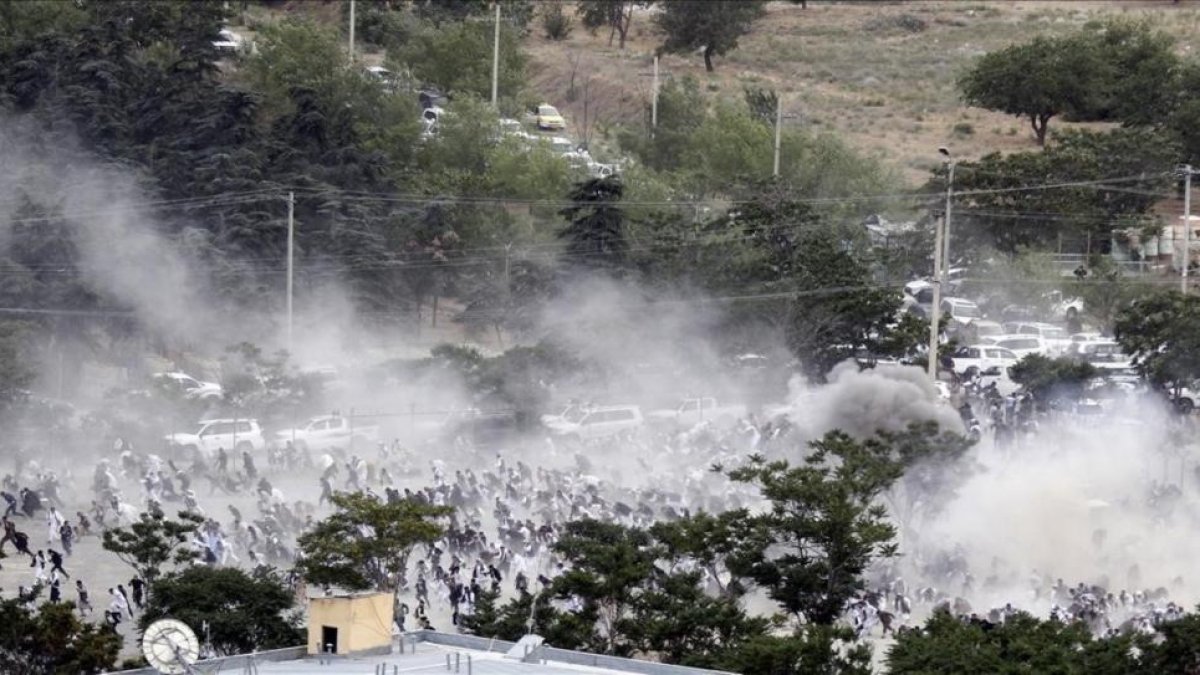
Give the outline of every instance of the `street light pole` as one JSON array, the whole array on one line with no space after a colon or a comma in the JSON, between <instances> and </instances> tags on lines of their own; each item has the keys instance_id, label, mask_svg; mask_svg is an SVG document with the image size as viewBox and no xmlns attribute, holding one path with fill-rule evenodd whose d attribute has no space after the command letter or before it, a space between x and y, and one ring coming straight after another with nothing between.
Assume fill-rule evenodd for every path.
<instances>
[{"instance_id":1,"label":"street light pole","mask_svg":"<svg viewBox=\"0 0 1200 675\"><path fill-rule=\"evenodd\" d=\"M492 75L491 102L493 107L497 107L498 95L498 78L500 43L500 14L501 8L498 0L495 5L494 37L493 54Z\"/></svg>"},{"instance_id":2,"label":"street light pole","mask_svg":"<svg viewBox=\"0 0 1200 675\"><path fill-rule=\"evenodd\" d=\"M1191 217L1191 180L1193 173L1192 165L1185 165L1180 168L1185 180L1184 201L1184 243L1181 276L1181 293L1188 294L1188 281L1190 262L1190 243L1192 226Z\"/></svg>"}]
</instances>

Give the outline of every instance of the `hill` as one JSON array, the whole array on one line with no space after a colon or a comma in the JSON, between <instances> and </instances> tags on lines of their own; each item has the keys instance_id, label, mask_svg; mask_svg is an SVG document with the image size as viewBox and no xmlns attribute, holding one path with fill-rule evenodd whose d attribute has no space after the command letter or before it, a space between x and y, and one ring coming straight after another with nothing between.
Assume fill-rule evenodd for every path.
<instances>
[{"instance_id":1,"label":"hill","mask_svg":"<svg viewBox=\"0 0 1200 675\"><path fill-rule=\"evenodd\" d=\"M1200 8L1167 0L1147 1L895 2L815 2L804 9L792 3L772 2L767 14L728 56L717 60L716 73L705 73L702 58L667 55L659 63L662 77L695 76L711 94L741 98L744 86L772 87L783 94L787 123L834 131L859 148L899 168L913 183L925 179L929 168L938 162L936 148L945 144L966 159L992 152L1034 148L1031 132L1024 120L962 105L954 81L981 54L1040 35L1068 33L1089 22L1113 16L1147 18L1178 38L1180 50L1189 51L1200 36ZM584 96L568 96L573 80L578 90L588 83L587 115L601 132L618 124L636 123L650 95L652 53L660 41L648 11L637 12L625 50L609 45L606 30L592 36L577 23L568 39L559 43L545 38L536 21L525 45L530 55L530 87L548 100L565 108L576 122L585 119Z\"/></svg>"}]
</instances>

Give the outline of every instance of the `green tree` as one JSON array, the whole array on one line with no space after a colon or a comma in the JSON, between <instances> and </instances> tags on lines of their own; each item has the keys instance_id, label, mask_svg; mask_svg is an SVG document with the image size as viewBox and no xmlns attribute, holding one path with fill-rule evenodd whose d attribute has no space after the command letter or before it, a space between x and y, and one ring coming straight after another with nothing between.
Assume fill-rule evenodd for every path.
<instances>
[{"instance_id":1,"label":"green tree","mask_svg":"<svg viewBox=\"0 0 1200 675\"><path fill-rule=\"evenodd\" d=\"M603 271L613 274L620 274L627 260L628 244L625 235L625 214L619 203L625 190L619 176L590 179L575 186L567 198L573 203L559 213L570 222L558 235L565 243L564 255L564 266L577 272L588 271Z\"/></svg>"},{"instance_id":2,"label":"green tree","mask_svg":"<svg viewBox=\"0 0 1200 675\"><path fill-rule=\"evenodd\" d=\"M863 571L875 560L896 555L895 530L878 498L903 474L903 465L892 457L893 448L883 440L857 441L837 430L810 444L812 452L798 468L783 461L768 462L756 456L745 466L728 473L733 480L756 485L770 504L769 510L754 519L757 527L762 528L769 544L739 557L735 571L755 581L790 616L805 623L830 626L841 616L847 600L864 587Z\"/></svg>"},{"instance_id":3,"label":"green tree","mask_svg":"<svg viewBox=\"0 0 1200 675\"><path fill-rule=\"evenodd\" d=\"M608 44L611 48L615 36L619 36L619 48L623 50L631 27L635 8L646 8L653 4L653 0L582 0L576 4L576 12L580 17L583 24L594 35L598 29L606 27L610 29Z\"/></svg>"},{"instance_id":4,"label":"green tree","mask_svg":"<svg viewBox=\"0 0 1200 675\"><path fill-rule=\"evenodd\" d=\"M1029 119L1039 145L1045 145L1049 119L1063 114L1082 113L1096 109L1104 90L1104 63L1093 41L1077 36L1061 38L1038 37L1029 42L986 54L959 81L959 89L968 104Z\"/></svg>"},{"instance_id":5,"label":"green tree","mask_svg":"<svg viewBox=\"0 0 1200 675\"><path fill-rule=\"evenodd\" d=\"M418 82L437 86L451 96L470 94L482 99L489 98L491 89L493 41L493 28L490 22L447 22L416 32L408 43L387 57L394 71L401 72L407 69ZM521 50L520 31L502 23L501 31L498 94L503 99L516 99L524 85L526 57Z\"/></svg>"},{"instance_id":6,"label":"green tree","mask_svg":"<svg viewBox=\"0 0 1200 675\"><path fill-rule=\"evenodd\" d=\"M707 72L714 72L713 55L724 55L737 47L739 38L748 33L755 21L765 14L765 2L758 0L673 0L662 5L661 12L654 18L658 28L664 32L665 39L661 49L673 53L687 53L702 49Z\"/></svg>"},{"instance_id":7,"label":"green tree","mask_svg":"<svg viewBox=\"0 0 1200 675\"><path fill-rule=\"evenodd\" d=\"M831 626L810 624L799 628L789 635L766 634L754 637L726 653L718 663L718 667L734 672L770 675L797 675L811 673L820 673L834 675L869 675L873 673L871 648L868 644L854 643L852 630L844 626Z\"/></svg>"},{"instance_id":8,"label":"green tree","mask_svg":"<svg viewBox=\"0 0 1200 675\"><path fill-rule=\"evenodd\" d=\"M617 630L624 634L640 653L655 656L665 662L696 667L716 667L728 652L766 633L771 621L765 618L748 616L735 599L726 597L714 598L707 593L701 583L701 572L661 574L632 601L630 614L618 623Z\"/></svg>"},{"instance_id":9,"label":"green tree","mask_svg":"<svg viewBox=\"0 0 1200 675\"><path fill-rule=\"evenodd\" d=\"M1098 374L1097 368L1088 363L1068 358L1052 358L1039 354L1029 354L1009 368L1009 375L1012 381L1020 385L1044 405L1055 400L1078 400L1082 394L1084 385Z\"/></svg>"},{"instance_id":10,"label":"green tree","mask_svg":"<svg viewBox=\"0 0 1200 675\"><path fill-rule=\"evenodd\" d=\"M123 641L122 637L109 627L83 622L76 616L75 607L70 603L44 603L35 611L27 608L17 599L0 600L0 672L34 675L86 674L110 672L117 660Z\"/></svg>"},{"instance_id":11,"label":"green tree","mask_svg":"<svg viewBox=\"0 0 1200 675\"><path fill-rule=\"evenodd\" d=\"M1127 636L1096 641L1083 623L1064 624L1056 621L1042 621L1024 613L1018 613L997 624L984 626L981 621L965 621L944 611L936 611L920 630L908 631L899 636L887 655L888 672L899 675L977 672L1002 673L1037 672L1118 674L1156 671L1142 671L1130 648L1137 643L1146 644L1145 640Z\"/></svg>"},{"instance_id":12,"label":"green tree","mask_svg":"<svg viewBox=\"0 0 1200 675\"><path fill-rule=\"evenodd\" d=\"M177 516L178 520L169 520L159 507L155 506L141 514L138 520L129 525L105 530L102 537L102 545L104 549L116 554L120 560L134 569L137 575L147 583L153 596L153 584L166 571L162 568L169 563L178 566L186 565L197 560L200 554L192 547L192 541L204 519L196 514L180 511Z\"/></svg>"},{"instance_id":13,"label":"green tree","mask_svg":"<svg viewBox=\"0 0 1200 675\"><path fill-rule=\"evenodd\" d=\"M336 511L298 539L298 545L304 556L296 565L310 584L337 586L349 590L372 589L395 592L407 567L408 559L417 544L431 544L440 537L444 529L439 520L451 512L451 508L432 506L409 499L389 503L360 492L356 493L335 493L331 499Z\"/></svg>"},{"instance_id":14,"label":"green tree","mask_svg":"<svg viewBox=\"0 0 1200 675\"><path fill-rule=\"evenodd\" d=\"M605 653L628 652L619 631L638 596L638 589L655 572L654 563L659 555L648 532L590 519L568 522L561 537L554 543L554 550L567 564L567 571L555 579L549 591L557 597L579 597L585 604L595 607L599 620L599 640Z\"/></svg>"},{"instance_id":15,"label":"green tree","mask_svg":"<svg viewBox=\"0 0 1200 675\"><path fill-rule=\"evenodd\" d=\"M1152 382L1162 385L1173 383L1178 387L1187 385L1200 377L1200 297L1182 294L1176 291L1154 293L1136 301L1118 313L1115 325L1116 338L1125 352L1133 358L1139 371Z\"/></svg>"},{"instance_id":16,"label":"green tree","mask_svg":"<svg viewBox=\"0 0 1200 675\"><path fill-rule=\"evenodd\" d=\"M955 174L955 200L954 223L955 248L968 257L979 256L991 248L1012 257L1026 249L1046 249L1060 238L1071 241L1092 240L1096 253L1113 232L1152 221L1151 211L1158 198L1152 193L1168 191L1173 179L1163 170L1172 166L1180 149L1171 136L1150 128L1126 128L1109 132L1071 131L1059 135L1057 143L1043 151L988 155L976 162L960 162ZM1030 189L1038 186L1128 178L1141 177L1111 186L1065 186L1053 189ZM944 169L938 169L935 184L944 187Z\"/></svg>"},{"instance_id":17,"label":"green tree","mask_svg":"<svg viewBox=\"0 0 1200 675\"><path fill-rule=\"evenodd\" d=\"M194 566L157 579L153 585L151 597L139 619L139 625L142 630L158 619L171 618L181 620L209 640L218 654L227 655L294 646L303 643L305 639L298 626L298 615L293 611L294 595L275 570L261 567L249 574L239 569Z\"/></svg>"},{"instance_id":18,"label":"green tree","mask_svg":"<svg viewBox=\"0 0 1200 675\"><path fill-rule=\"evenodd\" d=\"M1150 21L1117 18L1086 26L1084 36L1094 42L1103 62L1102 74L1107 81L1102 88L1105 99L1100 102L1099 109L1085 112L1081 119L1118 121L1127 125L1159 125L1170 111L1179 85L1181 62L1176 53L1175 39L1170 35L1156 28Z\"/></svg>"}]
</instances>

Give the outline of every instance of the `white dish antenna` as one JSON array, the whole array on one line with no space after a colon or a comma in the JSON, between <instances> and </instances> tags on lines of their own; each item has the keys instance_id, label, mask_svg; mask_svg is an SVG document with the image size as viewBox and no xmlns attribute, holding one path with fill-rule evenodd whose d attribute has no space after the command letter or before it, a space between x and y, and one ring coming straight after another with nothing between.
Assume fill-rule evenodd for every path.
<instances>
[{"instance_id":1,"label":"white dish antenna","mask_svg":"<svg viewBox=\"0 0 1200 675\"><path fill-rule=\"evenodd\" d=\"M181 675L192 672L191 666L199 659L200 644L194 632L189 626L180 621L172 619L163 619L153 623L145 630L142 640L142 648L143 654L149 664L163 675Z\"/></svg>"}]
</instances>

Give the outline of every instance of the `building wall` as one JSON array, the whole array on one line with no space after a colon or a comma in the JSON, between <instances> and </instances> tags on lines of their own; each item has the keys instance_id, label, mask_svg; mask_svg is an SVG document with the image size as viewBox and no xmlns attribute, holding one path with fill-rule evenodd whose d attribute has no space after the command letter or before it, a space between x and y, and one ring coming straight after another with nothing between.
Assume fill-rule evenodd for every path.
<instances>
[{"instance_id":1,"label":"building wall","mask_svg":"<svg viewBox=\"0 0 1200 675\"><path fill-rule=\"evenodd\" d=\"M330 626L338 629L337 654L344 654L389 651L392 643L393 608L392 595L385 593L348 597L317 597L309 599L308 630L308 649L310 654L321 653L322 627Z\"/></svg>"}]
</instances>

